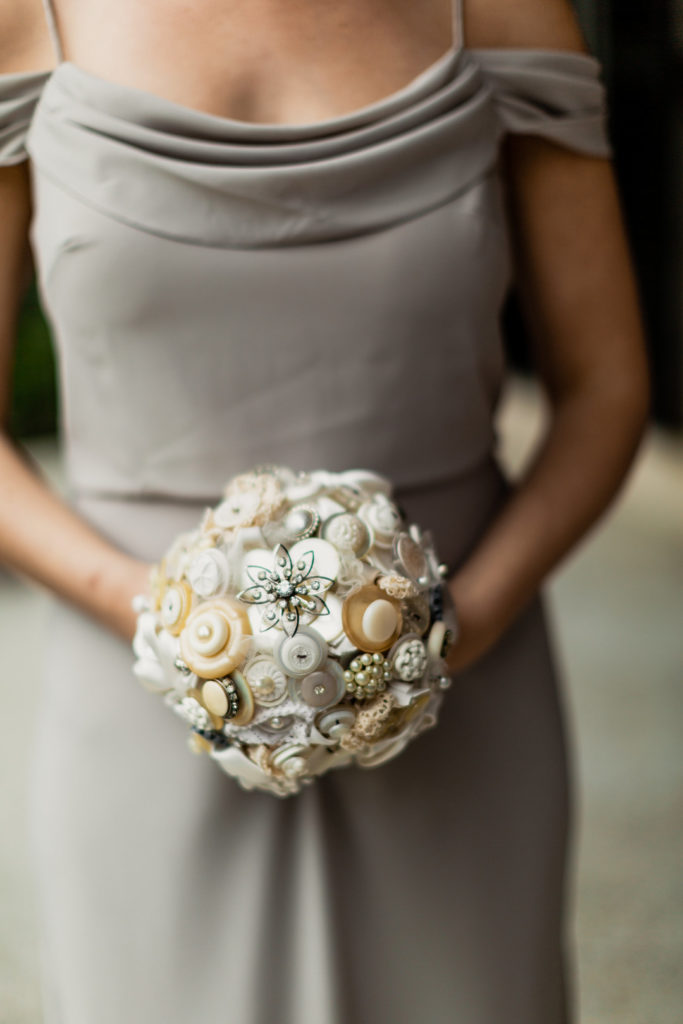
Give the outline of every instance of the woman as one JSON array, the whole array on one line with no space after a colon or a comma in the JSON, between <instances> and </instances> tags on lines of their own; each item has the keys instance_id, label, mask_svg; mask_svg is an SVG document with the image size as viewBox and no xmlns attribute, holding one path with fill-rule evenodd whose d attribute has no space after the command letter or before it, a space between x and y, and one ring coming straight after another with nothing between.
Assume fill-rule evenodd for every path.
<instances>
[{"instance_id":1,"label":"woman","mask_svg":"<svg viewBox=\"0 0 683 1024\"><path fill-rule=\"evenodd\" d=\"M646 423L649 390L638 303L609 158L598 72L565 0L433 0L420 4L346 0L325 8L308 0L267 0L246 6L226 0L166 7L59 0L56 4L2 2L0 85L4 412L15 320L34 260L58 355L69 498L63 502L28 468L6 433L0 448L0 472L10 498L0 509L0 557L54 592L33 773L32 814L41 910L45 1014L48 1021L274 1022L461 1021L471 1024L560 1024L572 1015L564 898L570 799L559 681L540 587L603 513L626 475ZM433 529L462 625L449 659L454 679L438 727L381 769L335 771L288 801L243 791L184 750L180 725L131 680L132 596L146 589L149 569L179 531L192 528L231 474L263 461L335 470L363 465L389 475L407 517ZM494 415L505 371L497 319L513 268L528 311L537 366L551 406L549 429L523 479L512 487L496 460Z\"/></svg>"}]
</instances>

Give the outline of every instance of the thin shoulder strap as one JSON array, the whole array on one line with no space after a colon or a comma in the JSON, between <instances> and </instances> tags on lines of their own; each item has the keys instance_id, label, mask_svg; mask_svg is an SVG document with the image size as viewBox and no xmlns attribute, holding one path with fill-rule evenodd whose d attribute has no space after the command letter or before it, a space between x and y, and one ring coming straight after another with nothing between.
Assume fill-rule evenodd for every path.
<instances>
[{"instance_id":1,"label":"thin shoulder strap","mask_svg":"<svg viewBox=\"0 0 683 1024\"><path fill-rule=\"evenodd\" d=\"M57 58L60 63L65 60L64 54L57 26L53 4L53 0L42 0L49 32Z\"/></svg>"},{"instance_id":2,"label":"thin shoulder strap","mask_svg":"<svg viewBox=\"0 0 683 1024\"><path fill-rule=\"evenodd\" d=\"M452 14L453 22L452 29L455 49L461 49L465 46L464 29L464 0L451 0L452 6Z\"/></svg>"}]
</instances>

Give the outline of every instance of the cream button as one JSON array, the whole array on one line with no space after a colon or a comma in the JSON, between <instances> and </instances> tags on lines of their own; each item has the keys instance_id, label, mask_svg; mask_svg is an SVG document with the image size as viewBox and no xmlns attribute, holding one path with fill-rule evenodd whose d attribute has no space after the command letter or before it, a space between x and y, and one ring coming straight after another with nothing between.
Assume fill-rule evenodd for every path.
<instances>
[{"instance_id":1,"label":"cream button","mask_svg":"<svg viewBox=\"0 0 683 1024\"><path fill-rule=\"evenodd\" d=\"M295 676L304 676L318 669L327 658L327 644L321 635L310 626L300 626L293 636L284 636L275 650L275 657L285 673Z\"/></svg>"},{"instance_id":2,"label":"cream button","mask_svg":"<svg viewBox=\"0 0 683 1024\"><path fill-rule=\"evenodd\" d=\"M427 650L431 659L444 659L450 645L451 633L443 620L436 620L432 626L427 639Z\"/></svg>"},{"instance_id":3,"label":"cream button","mask_svg":"<svg viewBox=\"0 0 683 1024\"><path fill-rule=\"evenodd\" d=\"M428 662L428 655L421 637L416 634L409 634L400 638L389 653L388 658L393 674L397 678L407 682L413 682L421 678L426 670Z\"/></svg>"},{"instance_id":4,"label":"cream button","mask_svg":"<svg viewBox=\"0 0 683 1024\"><path fill-rule=\"evenodd\" d=\"M206 610L186 627L188 636L192 643L195 651L202 655L210 657L224 648L229 635L229 626L225 617L219 610Z\"/></svg>"},{"instance_id":5,"label":"cream button","mask_svg":"<svg viewBox=\"0 0 683 1024\"><path fill-rule=\"evenodd\" d=\"M200 605L189 615L180 636L180 652L183 659L193 672L205 679L223 676L237 667L246 657L251 640L251 626L245 609L235 599L225 596L215 598Z\"/></svg>"},{"instance_id":6,"label":"cream button","mask_svg":"<svg viewBox=\"0 0 683 1024\"><path fill-rule=\"evenodd\" d=\"M380 651L389 647L401 633L403 621L400 602L386 593L374 584L366 584L347 596L342 605L342 620L346 634L360 650L370 652Z\"/></svg>"},{"instance_id":7,"label":"cream button","mask_svg":"<svg viewBox=\"0 0 683 1024\"><path fill-rule=\"evenodd\" d=\"M394 604L382 597L371 602L366 608L362 615L361 622L362 631L371 643L383 646L387 644L393 636L397 627L401 627L402 619Z\"/></svg>"},{"instance_id":8,"label":"cream button","mask_svg":"<svg viewBox=\"0 0 683 1024\"><path fill-rule=\"evenodd\" d=\"M194 557L190 563L187 574L190 583L194 591L203 598L211 597L226 590L230 581L230 571L228 561L224 553L218 549L212 548L201 552Z\"/></svg>"},{"instance_id":9,"label":"cream button","mask_svg":"<svg viewBox=\"0 0 683 1024\"><path fill-rule=\"evenodd\" d=\"M201 692L202 700L205 707L211 713L220 717L224 717L227 713L229 709L229 702L228 695L224 687L217 680L209 680L202 685Z\"/></svg>"},{"instance_id":10,"label":"cream button","mask_svg":"<svg viewBox=\"0 0 683 1024\"><path fill-rule=\"evenodd\" d=\"M176 581L167 586L162 596L160 611L160 615L163 626L174 635L179 635L188 616L192 601L192 593L188 584L183 581Z\"/></svg>"}]
</instances>

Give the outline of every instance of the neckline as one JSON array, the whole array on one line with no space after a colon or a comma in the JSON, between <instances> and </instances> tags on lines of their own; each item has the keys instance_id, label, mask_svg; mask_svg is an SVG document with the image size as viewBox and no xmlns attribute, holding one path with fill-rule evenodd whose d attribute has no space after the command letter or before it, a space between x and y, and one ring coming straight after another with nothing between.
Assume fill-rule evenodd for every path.
<instances>
[{"instance_id":1,"label":"neckline","mask_svg":"<svg viewBox=\"0 0 683 1024\"><path fill-rule=\"evenodd\" d=\"M191 117L208 124L231 127L246 135L260 135L275 136L288 139L295 135L304 136L319 134L330 130L343 129L372 121L387 109L400 108L415 92L428 85L452 64L455 71L467 48L461 44L452 43L447 50L402 86L379 99L343 114L310 122L255 122L212 113L174 100L143 88L115 81L89 71L69 60L62 60L48 75L48 80L53 80L59 75L70 77L100 90L108 90L146 103L153 104L168 112L187 118Z\"/></svg>"}]
</instances>

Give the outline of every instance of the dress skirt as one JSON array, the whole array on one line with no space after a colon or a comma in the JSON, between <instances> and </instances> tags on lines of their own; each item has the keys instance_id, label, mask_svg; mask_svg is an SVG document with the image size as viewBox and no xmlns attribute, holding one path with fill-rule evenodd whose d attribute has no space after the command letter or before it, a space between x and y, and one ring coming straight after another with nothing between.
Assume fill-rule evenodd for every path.
<instances>
[{"instance_id":1,"label":"dress skirt","mask_svg":"<svg viewBox=\"0 0 683 1024\"><path fill-rule=\"evenodd\" d=\"M545 596L541 590L493 646L468 669L454 674L436 726L417 737L397 758L373 769L335 769L291 798L244 790L207 758L188 751L186 726L134 678L132 647L83 612L57 598L51 605L31 779L31 842L40 898L45 1024L416 1024L563 1024L570 1019L565 922L571 796L561 682ZM463 561L514 488L493 459L459 478L394 491L408 520L432 530L439 555L453 572ZM206 503L141 497L126 499L77 494L70 499L76 511L112 542L136 557L156 562L178 532L195 528Z\"/></svg>"}]
</instances>

